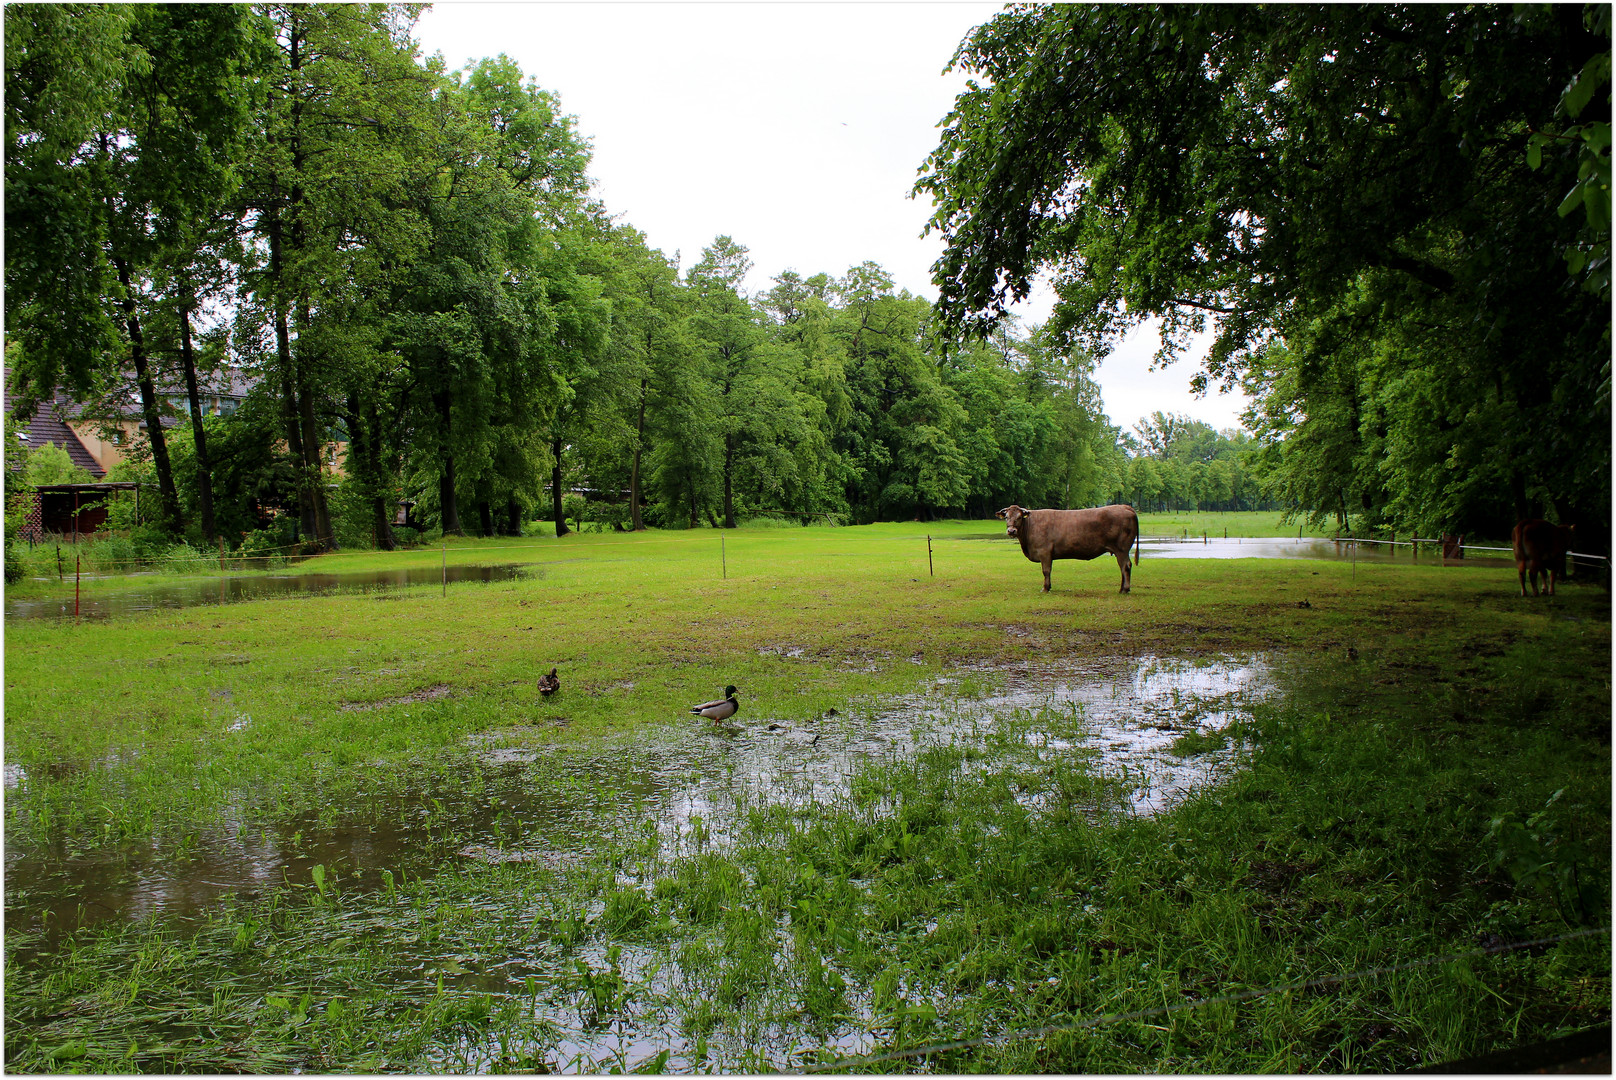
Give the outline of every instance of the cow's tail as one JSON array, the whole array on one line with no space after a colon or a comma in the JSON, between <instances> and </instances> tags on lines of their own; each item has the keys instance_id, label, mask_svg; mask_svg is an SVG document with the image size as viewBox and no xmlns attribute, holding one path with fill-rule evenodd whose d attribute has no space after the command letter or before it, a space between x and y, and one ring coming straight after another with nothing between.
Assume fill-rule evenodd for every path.
<instances>
[{"instance_id":1,"label":"cow's tail","mask_svg":"<svg viewBox=\"0 0 1616 1080\"><path fill-rule=\"evenodd\" d=\"M1134 524L1135 529L1134 552L1131 565L1136 568L1139 564L1139 557L1142 552L1141 537L1141 532L1136 512Z\"/></svg>"}]
</instances>

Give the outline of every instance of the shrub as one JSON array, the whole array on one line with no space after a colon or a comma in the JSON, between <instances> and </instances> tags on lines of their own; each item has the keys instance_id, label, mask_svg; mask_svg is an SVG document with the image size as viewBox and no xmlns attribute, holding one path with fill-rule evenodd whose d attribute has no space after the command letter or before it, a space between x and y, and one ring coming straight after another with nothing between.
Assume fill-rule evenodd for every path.
<instances>
[{"instance_id":1,"label":"shrub","mask_svg":"<svg viewBox=\"0 0 1616 1080\"><path fill-rule=\"evenodd\" d=\"M411 546L420 542L421 532L417 529L406 526L396 526L391 530L395 541L399 546Z\"/></svg>"},{"instance_id":2,"label":"shrub","mask_svg":"<svg viewBox=\"0 0 1616 1080\"><path fill-rule=\"evenodd\" d=\"M563 498L563 516L576 525L580 525L584 521L588 519L588 501L584 496L576 494L566 494Z\"/></svg>"},{"instance_id":3,"label":"shrub","mask_svg":"<svg viewBox=\"0 0 1616 1080\"><path fill-rule=\"evenodd\" d=\"M737 524L745 527L765 529L772 528L793 528L798 527L798 521L777 513L766 513L748 515L738 515Z\"/></svg>"},{"instance_id":4,"label":"shrub","mask_svg":"<svg viewBox=\"0 0 1616 1080\"><path fill-rule=\"evenodd\" d=\"M587 505L588 519L599 523L602 527L611 526L620 531L625 528L629 520L629 506L625 503L590 502Z\"/></svg>"},{"instance_id":5,"label":"shrub","mask_svg":"<svg viewBox=\"0 0 1616 1080\"><path fill-rule=\"evenodd\" d=\"M245 536L234 554L239 558L246 561L246 569L266 569L279 563L279 557L284 556L284 549L276 543L276 537L267 530L255 530Z\"/></svg>"}]
</instances>

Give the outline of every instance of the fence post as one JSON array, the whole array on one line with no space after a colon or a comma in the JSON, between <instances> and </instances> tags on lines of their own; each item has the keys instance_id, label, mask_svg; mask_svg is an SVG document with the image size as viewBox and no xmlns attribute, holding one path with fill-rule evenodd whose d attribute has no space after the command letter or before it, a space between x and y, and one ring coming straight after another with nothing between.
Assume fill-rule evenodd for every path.
<instances>
[{"instance_id":1,"label":"fence post","mask_svg":"<svg viewBox=\"0 0 1616 1080\"><path fill-rule=\"evenodd\" d=\"M935 576L934 566L932 552L931 536L927 535L928 555L928 565L930 576Z\"/></svg>"},{"instance_id":2,"label":"fence post","mask_svg":"<svg viewBox=\"0 0 1616 1080\"><path fill-rule=\"evenodd\" d=\"M78 618L80 610L80 557L77 552L75 558L75 618Z\"/></svg>"},{"instance_id":3,"label":"fence post","mask_svg":"<svg viewBox=\"0 0 1616 1080\"><path fill-rule=\"evenodd\" d=\"M441 539L442 549L442 595L446 600L446 535Z\"/></svg>"},{"instance_id":4,"label":"fence post","mask_svg":"<svg viewBox=\"0 0 1616 1080\"><path fill-rule=\"evenodd\" d=\"M721 541L721 556L722 576L727 581L727 550L725 540L725 535L722 530L720 533Z\"/></svg>"}]
</instances>

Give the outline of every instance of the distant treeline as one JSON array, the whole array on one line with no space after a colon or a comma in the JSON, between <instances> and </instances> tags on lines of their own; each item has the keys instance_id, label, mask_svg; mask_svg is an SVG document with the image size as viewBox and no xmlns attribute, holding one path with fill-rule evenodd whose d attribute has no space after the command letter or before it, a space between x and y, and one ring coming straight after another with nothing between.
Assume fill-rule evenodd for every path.
<instances>
[{"instance_id":1,"label":"distant treeline","mask_svg":"<svg viewBox=\"0 0 1616 1080\"><path fill-rule=\"evenodd\" d=\"M1050 328L962 322L956 263L940 263L941 306L908 293L871 262L837 276L781 271L764 292L747 295L748 249L721 235L687 266L655 249L589 192L589 145L557 100L501 55L454 73L415 52L413 5L19 5L6 18L6 357L18 416L62 386L82 402L136 401L147 431L118 475L152 480L152 531L236 546L274 506L304 542L391 545L399 500L412 501L414 522L448 532L513 533L538 517L640 527L732 526L752 513L855 521L988 514L1009 503L1058 507L1128 500L1143 509L1286 509L1440 527L1536 500L1598 508L1589 494L1608 474L1608 380L1546 360L1544 394L1576 393L1605 424L1602 467L1584 419L1567 428L1559 458L1524 437L1567 411L1546 406L1485 364L1474 378L1445 371L1452 349L1492 356L1468 293L1386 307L1385 284L1367 280L1233 366L1258 402L1253 437L1157 412L1127 434L1107 418L1092 371L1105 346L1058 313ZM224 366L257 377L243 406L227 417L204 417L194 376ZM1561 272L1552 289L1580 349L1591 332L1585 298ZM1483 430L1510 432L1522 470L1464 456ZM164 429L176 387L192 395L189 419ZM1466 280L1457 254L1444 263L1443 280ZM1533 463L1571 462L1566 482ZM1488 403L1504 427L1464 414ZM1464 244L1433 235L1431 250Z\"/></svg>"}]
</instances>

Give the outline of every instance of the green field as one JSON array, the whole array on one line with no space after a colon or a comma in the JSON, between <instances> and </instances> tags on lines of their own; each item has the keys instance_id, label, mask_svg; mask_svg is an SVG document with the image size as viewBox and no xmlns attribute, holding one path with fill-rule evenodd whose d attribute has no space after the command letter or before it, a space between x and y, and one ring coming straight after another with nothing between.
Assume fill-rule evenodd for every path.
<instances>
[{"instance_id":1,"label":"green field","mask_svg":"<svg viewBox=\"0 0 1616 1080\"><path fill-rule=\"evenodd\" d=\"M6 630L6 1063L12 1071L758 1070L818 1065L858 1071L1390 1071L1536 1042L1609 1021L1610 603L1606 590L1573 581L1555 599L1521 599L1508 569L1263 560L1144 560L1122 596L1114 560L1055 564L1053 593L994 521L577 535L326 556L286 572L525 563L532 576L508 583L361 591L162 611L114 620L9 621ZM1104 715L1124 717L1155 671L1181 680L1147 701L1167 751L1216 781L1141 811L1142 775L1095 736ZM736 723L717 730L684 710L739 685ZM229 859L272 868L251 886L209 889ZM1226 693L1219 678L1258 671L1265 694ZM151 577L96 579L89 595L143 587ZM71 596L72 577L8 593ZM534 680L554 664L563 690L541 699ZM1123 698L1082 697L1097 679Z\"/></svg>"}]
</instances>

